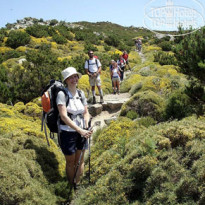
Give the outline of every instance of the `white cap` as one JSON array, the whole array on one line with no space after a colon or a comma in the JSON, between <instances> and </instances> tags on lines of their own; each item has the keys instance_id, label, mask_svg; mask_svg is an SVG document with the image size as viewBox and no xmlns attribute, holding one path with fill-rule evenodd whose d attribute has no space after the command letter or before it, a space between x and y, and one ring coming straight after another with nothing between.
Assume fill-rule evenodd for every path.
<instances>
[{"instance_id":1,"label":"white cap","mask_svg":"<svg viewBox=\"0 0 205 205\"><path fill-rule=\"evenodd\" d=\"M78 78L81 78L82 74L76 71L77 70L73 67L69 67L65 69L61 72L61 73L63 77L63 81L64 81L69 77L75 74L76 74L80 77Z\"/></svg>"}]
</instances>

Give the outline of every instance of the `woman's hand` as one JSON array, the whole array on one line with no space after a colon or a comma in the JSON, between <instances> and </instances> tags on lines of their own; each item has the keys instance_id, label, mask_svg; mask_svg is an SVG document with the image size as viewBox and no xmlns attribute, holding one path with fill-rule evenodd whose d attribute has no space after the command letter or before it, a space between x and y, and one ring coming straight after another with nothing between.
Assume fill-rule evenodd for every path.
<instances>
[{"instance_id":1,"label":"woman's hand","mask_svg":"<svg viewBox=\"0 0 205 205\"><path fill-rule=\"evenodd\" d=\"M91 130L81 129L79 132L81 136L85 137L86 139L90 137L92 135L93 131L94 130Z\"/></svg>"}]
</instances>

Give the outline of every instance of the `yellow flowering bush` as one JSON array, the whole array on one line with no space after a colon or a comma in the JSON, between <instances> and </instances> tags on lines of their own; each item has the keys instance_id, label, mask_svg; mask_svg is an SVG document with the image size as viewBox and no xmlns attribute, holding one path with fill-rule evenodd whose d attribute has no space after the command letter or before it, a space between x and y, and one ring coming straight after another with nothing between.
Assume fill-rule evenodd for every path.
<instances>
[{"instance_id":1,"label":"yellow flowering bush","mask_svg":"<svg viewBox=\"0 0 205 205\"><path fill-rule=\"evenodd\" d=\"M132 50L129 54L129 62L137 64L141 62L141 59L138 53L139 52L133 51Z\"/></svg>"},{"instance_id":2,"label":"yellow flowering bush","mask_svg":"<svg viewBox=\"0 0 205 205\"><path fill-rule=\"evenodd\" d=\"M84 91L86 96L89 97L87 95L90 89L89 78L87 74L83 75L82 76L79 80L78 87L78 88Z\"/></svg>"},{"instance_id":3,"label":"yellow flowering bush","mask_svg":"<svg viewBox=\"0 0 205 205\"><path fill-rule=\"evenodd\" d=\"M42 110L37 104L30 102L26 104L25 107L24 113L29 116L36 117L37 117L41 118L42 112Z\"/></svg>"},{"instance_id":4,"label":"yellow flowering bush","mask_svg":"<svg viewBox=\"0 0 205 205\"><path fill-rule=\"evenodd\" d=\"M58 44L55 42L51 42L51 46L53 49L57 49L58 48Z\"/></svg>"},{"instance_id":5,"label":"yellow flowering bush","mask_svg":"<svg viewBox=\"0 0 205 205\"><path fill-rule=\"evenodd\" d=\"M143 46L143 52L146 53L152 51L160 51L163 49L160 47L151 45L149 46Z\"/></svg>"},{"instance_id":6,"label":"yellow flowering bush","mask_svg":"<svg viewBox=\"0 0 205 205\"><path fill-rule=\"evenodd\" d=\"M109 150L116 142L120 143L123 137L124 138L129 139L129 138L131 134L129 131L134 125L134 124L130 119L126 118L122 118L118 121L112 122L111 123L98 137L96 145L93 147L95 154L94 158L98 156L103 152L106 150Z\"/></svg>"},{"instance_id":7,"label":"yellow flowering bush","mask_svg":"<svg viewBox=\"0 0 205 205\"><path fill-rule=\"evenodd\" d=\"M26 52L24 51L31 49L24 46L19 46L16 50L22 52Z\"/></svg>"},{"instance_id":8,"label":"yellow flowering bush","mask_svg":"<svg viewBox=\"0 0 205 205\"><path fill-rule=\"evenodd\" d=\"M52 42L48 41L48 39L44 37L40 38L38 38L31 36L30 44L33 46L35 46L37 44L43 44L41 43L49 44Z\"/></svg>"},{"instance_id":9,"label":"yellow flowering bush","mask_svg":"<svg viewBox=\"0 0 205 205\"><path fill-rule=\"evenodd\" d=\"M114 54L122 55L123 53L123 52L117 49L115 49Z\"/></svg>"},{"instance_id":10,"label":"yellow flowering bush","mask_svg":"<svg viewBox=\"0 0 205 205\"><path fill-rule=\"evenodd\" d=\"M36 104L40 107L42 106L41 101L41 97L38 97L32 100L32 102Z\"/></svg>"},{"instance_id":11,"label":"yellow flowering bush","mask_svg":"<svg viewBox=\"0 0 205 205\"><path fill-rule=\"evenodd\" d=\"M16 110L21 113L23 113L26 107L23 102L19 102L14 105L15 110Z\"/></svg>"},{"instance_id":12,"label":"yellow flowering bush","mask_svg":"<svg viewBox=\"0 0 205 205\"><path fill-rule=\"evenodd\" d=\"M64 57L58 57L58 58L59 61L63 61L64 59L71 60L72 58L72 56L66 56Z\"/></svg>"},{"instance_id":13,"label":"yellow flowering bush","mask_svg":"<svg viewBox=\"0 0 205 205\"><path fill-rule=\"evenodd\" d=\"M132 74L134 75L130 75L129 78L125 79L125 82L124 80L120 87L121 92L126 92L130 90L133 85L137 83L142 81L144 78L144 77L138 74Z\"/></svg>"},{"instance_id":14,"label":"yellow flowering bush","mask_svg":"<svg viewBox=\"0 0 205 205\"><path fill-rule=\"evenodd\" d=\"M0 47L0 53L3 54L4 54L9 51L14 50L12 48L6 47Z\"/></svg>"}]
</instances>

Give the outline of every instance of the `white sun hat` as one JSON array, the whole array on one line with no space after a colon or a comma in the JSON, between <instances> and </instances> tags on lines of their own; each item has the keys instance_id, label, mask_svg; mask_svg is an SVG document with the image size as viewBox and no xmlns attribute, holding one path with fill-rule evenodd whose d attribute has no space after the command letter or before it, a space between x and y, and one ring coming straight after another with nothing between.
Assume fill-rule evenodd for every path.
<instances>
[{"instance_id":1,"label":"white sun hat","mask_svg":"<svg viewBox=\"0 0 205 205\"><path fill-rule=\"evenodd\" d=\"M75 74L76 74L80 77L78 78L81 78L82 74L76 71L77 70L73 67L69 67L65 69L61 72L61 73L63 77L63 81L64 81L69 77Z\"/></svg>"}]
</instances>

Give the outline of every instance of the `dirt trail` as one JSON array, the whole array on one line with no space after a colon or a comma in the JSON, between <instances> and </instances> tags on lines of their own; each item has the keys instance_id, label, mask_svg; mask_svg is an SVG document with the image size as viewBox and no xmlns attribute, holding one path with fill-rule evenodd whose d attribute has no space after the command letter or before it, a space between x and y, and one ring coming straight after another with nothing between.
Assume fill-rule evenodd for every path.
<instances>
[{"instance_id":1,"label":"dirt trail","mask_svg":"<svg viewBox=\"0 0 205 205\"><path fill-rule=\"evenodd\" d=\"M93 116L92 122L93 126L95 124L94 132L97 129L104 127L106 125L105 121L108 120L114 119L118 117L120 113L120 110L113 110L115 111L110 110L107 110L103 111L98 115L94 117ZM125 102L129 99L131 95L127 92L113 95L115 94L108 94L104 96L104 102L107 103L115 103L124 101ZM125 71L124 75L124 79L126 79L127 75L128 75L132 72L128 70L129 71ZM98 95L96 99L98 103L100 101L100 97Z\"/></svg>"},{"instance_id":2,"label":"dirt trail","mask_svg":"<svg viewBox=\"0 0 205 205\"><path fill-rule=\"evenodd\" d=\"M94 131L99 128L101 128L106 125L105 121L107 120L114 119L118 117L120 113L120 110L115 111L117 110L111 111L113 110L107 110L103 111L98 115L94 117L93 116L92 123L96 125L94 129ZM120 93L119 95L117 94L109 94L104 96L104 99L105 103L120 102L123 98L126 102L130 97L130 94L128 93ZM101 99L97 100L98 101Z\"/></svg>"}]
</instances>

